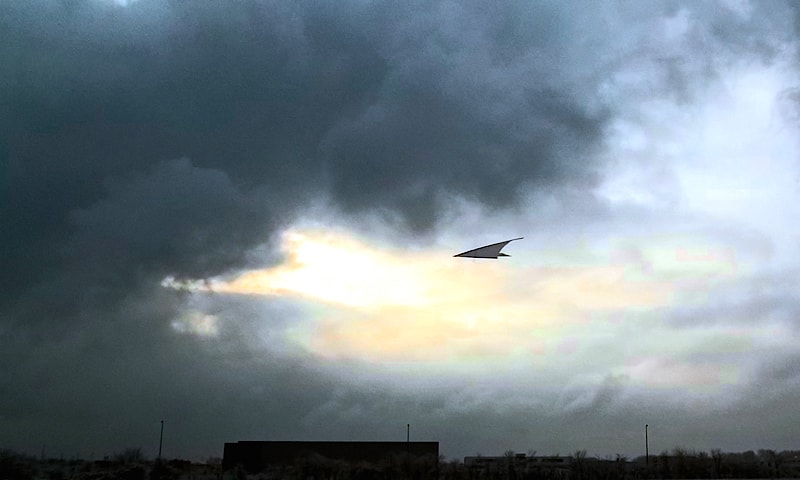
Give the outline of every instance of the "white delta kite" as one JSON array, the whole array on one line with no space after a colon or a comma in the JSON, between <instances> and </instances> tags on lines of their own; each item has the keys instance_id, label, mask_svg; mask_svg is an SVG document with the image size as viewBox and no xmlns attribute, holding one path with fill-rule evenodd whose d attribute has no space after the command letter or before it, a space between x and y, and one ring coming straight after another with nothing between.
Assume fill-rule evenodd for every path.
<instances>
[{"instance_id":1,"label":"white delta kite","mask_svg":"<svg viewBox=\"0 0 800 480\"><path fill-rule=\"evenodd\" d=\"M501 250L509 243L513 241L522 239L525 237L520 237L480 247L460 253L453 257L457 257L480 258L495 259L499 257L506 257L511 256L501 252Z\"/></svg>"}]
</instances>

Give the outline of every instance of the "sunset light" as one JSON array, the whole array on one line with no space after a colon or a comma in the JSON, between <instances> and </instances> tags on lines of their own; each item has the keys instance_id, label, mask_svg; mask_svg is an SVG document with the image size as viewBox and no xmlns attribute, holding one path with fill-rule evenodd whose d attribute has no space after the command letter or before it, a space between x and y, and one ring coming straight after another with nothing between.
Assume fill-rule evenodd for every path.
<instances>
[{"instance_id":1,"label":"sunset light","mask_svg":"<svg viewBox=\"0 0 800 480\"><path fill-rule=\"evenodd\" d=\"M498 358L535 356L554 351L561 335L576 328L587 328L599 319L619 317L670 304L681 288L707 276L709 259L700 258L701 269L682 270L677 277L674 269L659 266L645 270L630 259L611 254L607 260L593 265L556 267L538 265L532 262L459 259L440 247L425 251L412 251L376 246L341 231L289 230L283 236L284 261L264 269L247 271L228 279L187 282L181 285L165 282L164 286L220 293L291 298L320 303L312 315L316 326L298 337L309 349L323 356L367 359L375 362L404 360L425 361L453 361L475 357ZM684 262L689 254L685 250L675 250L676 262Z\"/></svg>"}]
</instances>

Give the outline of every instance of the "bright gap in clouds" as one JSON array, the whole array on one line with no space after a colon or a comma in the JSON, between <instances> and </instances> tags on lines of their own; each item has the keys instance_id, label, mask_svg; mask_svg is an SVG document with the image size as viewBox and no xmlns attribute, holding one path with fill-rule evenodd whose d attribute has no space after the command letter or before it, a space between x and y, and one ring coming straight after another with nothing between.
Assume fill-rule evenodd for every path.
<instances>
[{"instance_id":1,"label":"bright gap in clouds","mask_svg":"<svg viewBox=\"0 0 800 480\"><path fill-rule=\"evenodd\" d=\"M306 335L307 346L317 354L330 357L354 357L379 362L405 360L432 361L541 355L545 350L545 343L566 326L585 323L589 312L657 305L667 302L671 291L653 282L643 281L626 282L624 265L599 266L580 269L524 266L494 261L475 261L453 258L451 252L436 250L429 252L408 252L371 246L341 233L310 231L287 233L283 238L288 260L277 267L247 272L229 281L213 280L210 287L219 292L244 294L296 296L325 303L314 330Z\"/></svg>"},{"instance_id":2,"label":"bright gap in clouds","mask_svg":"<svg viewBox=\"0 0 800 480\"><path fill-rule=\"evenodd\" d=\"M134 3L139 0L99 0L103 3L110 4L122 7L125 7L130 5Z\"/></svg>"},{"instance_id":3,"label":"bright gap in clouds","mask_svg":"<svg viewBox=\"0 0 800 480\"><path fill-rule=\"evenodd\" d=\"M537 261L525 253L498 261L452 258L453 253L437 247L423 252L376 246L338 230L290 230L283 235L284 262L273 267L249 271L227 279L217 278L204 282L163 282L166 287L239 295L291 298L316 306L307 313L312 318L287 336L317 357L342 360L353 359L386 366L415 363L476 374L534 368L546 372L544 376L573 374L578 371L600 378L612 371L644 384L653 384L643 370L655 365L662 372L660 384L710 385L733 378L712 363L699 373L657 344L630 345L628 337L644 330L658 328L650 312L686 297L680 290L696 288L696 280L730 276L731 271L724 259L702 258L687 262L683 269L676 270L672 263L685 261L686 250L667 244L661 249L673 252L674 261L643 266L639 259L617 249L598 256L594 263L557 267L545 257ZM541 258L559 253L541 253Z\"/></svg>"},{"instance_id":4,"label":"bright gap in clouds","mask_svg":"<svg viewBox=\"0 0 800 480\"><path fill-rule=\"evenodd\" d=\"M295 295L362 310L382 309L393 306L422 307L429 301L431 286L426 284L419 271L410 260L415 257L407 253L365 248L364 244L346 236L322 232L301 232L289 231L284 236L283 247L287 255L287 262L275 268L248 272L228 282L213 282L213 288L217 291L229 293L275 295ZM434 255L429 254L417 259L419 263L433 261Z\"/></svg>"}]
</instances>

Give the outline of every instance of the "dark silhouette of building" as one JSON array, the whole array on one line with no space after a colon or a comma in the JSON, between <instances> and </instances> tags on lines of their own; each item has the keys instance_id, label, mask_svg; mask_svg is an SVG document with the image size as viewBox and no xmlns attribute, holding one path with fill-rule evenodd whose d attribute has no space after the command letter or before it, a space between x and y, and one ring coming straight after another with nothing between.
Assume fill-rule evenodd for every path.
<instances>
[{"instance_id":1,"label":"dark silhouette of building","mask_svg":"<svg viewBox=\"0 0 800 480\"><path fill-rule=\"evenodd\" d=\"M439 442L415 442L319 441L241 441L234 443L224 443L223 467L224 471L240 465L249 472L260 472L270 467L294 464L298 461L317 458L322 458L352 463L366 462L376 464L396 458L403 458L407 455L413 459L427 458L438 463L439 449Z\"/></svg>"}]
</instances>

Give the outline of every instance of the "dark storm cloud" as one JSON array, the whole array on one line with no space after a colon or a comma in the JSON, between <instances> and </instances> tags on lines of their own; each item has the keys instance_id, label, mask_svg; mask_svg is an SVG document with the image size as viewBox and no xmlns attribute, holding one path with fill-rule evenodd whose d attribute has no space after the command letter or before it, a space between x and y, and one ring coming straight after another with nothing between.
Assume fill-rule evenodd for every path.
<instances>
[{"instance_id":1,"label":"dark storm cloud","mask_svg":"<svg viewBox=\"0 0 800 480\"><path fill-rule=\"evenodd\" d=\"M510 15L469 8L428 12L350 5L289 7L251 1L232 7L215 3L191 4L142 0L122 9L91 2L31 2L4 5L7 31L2 54L6 70L2 100L5 109L13 218L20 224L37 224L31 236L65 228L66 211L102 198L101 181L110 175L146 170L148 164L184 156L199 166L217 168L229 174L237 184L265 185L293 196L282 208L300 204L315 192L328 190L349 209L384 207L400 210L412 225L431 226L437 191L452 190L491 202L510 203L519 187L530 180L553 181L581 172L590 161L583 154L599 137L605 117L586 110L569 86L563 85L553 60L564 60L550 52L564 44L555 10L531 27L537 35L516 39L526 25L512 25ZM529 65L526 78L503 78L515 72L514 61ZM506 65L493 65L495 50L511 56ZM461 37L463 27L474 31L475 38ZM542 58L532 64L526 53Z\"/></svg>"},{"instance_id":2,"label":"dark storm cloud","mask_svg":"<svg viewBox=\"0 0 800 480\"><path fill-rule=\"evenodd\" d=\"M0 361L13 367L6 370L0 382L1 444L36 451L45 443L52 454L60 449L73 453L78 449L85 455L91 450L98 456L132 445L144 447L146 454L153 455L152 433L162 418L167 420L169 455L220 455L222 442L246 437L279 436L296 430L306 413L330 395L332 382L317 374L314 365L259 342L257 333L264 333L264 319L272 330L282 319L272 319L273 312L256 311L248 306L215 303L209 310L224 308L220 322L230 322L217 337L203 340L189 334L177 334L169 324L195 305L186 297L164 289L156 283L116 299L113 304L100 306L100 301L86 302L71 318L49 318L49 325L24 324L4 332Z\"/></svg>"},{"instance_id":3,"label":"dark storm cloud","mask_svg":"<svg viewBox=\"0 0 800 480\"><path fill-rule=\"evenodd\" d=\"M125 8L91 1L3 3L3 39L0 58L5 66L0 93L9 190L2 209L8 225L2 240L22 281L3 281L3 291L12 292L56 267L60 253L47 240L64 237L72 231L70 212L105 199L104 180L146 173L160 162L185 156L197 167L220 170L237 189L270 189L261 222L244 222L237 228L250 229L329 193L346 210L386 209L398 211L408 225L425 229L435 224L441 193L452 193L497 206L509 205L529 187L591 181L599 167L590 152L602 138L609 111L593 97L603 79L584 74L624 59L627 42L618 42L623 54L609 53L605 27L584 28L596 12L546 3L534 9L515 2L494 10L477 3L427 5L422 9L386 4L312 3L297 5L252 1L231 5L140 0ZM614 8L599 12L639 21L646 13ZM706 11L697 7L701 25L724 36ZM740 43L760 35L740 35Z\"/></svg>"},{"instance_id":4,"label":"dark storm cloud","mask_svg":"<svg viewBox=\"0 0 800 480\"><path fill-rule=\"evenodd\" d=\"M495 205L509 205L527 184L542 186L570 180L583 180L594 171L589 149L600 139L606 115L587 107L588 99L570 84L572 59L562 57L569 29L557 8L544 7L533 15L521 8L499 13L468 3L461 5L444 4L425 12L416 12L407 20L400 16L399 27L388 32L380 50L390 65L374 102L353 117L342 119L328 132L322 144L336 196L350 209L377 201L410 212L413 225L426 226L434 221L437 194L446 190Z\"/></svg>"},{"instance_id":5,"label":"dark storm cloud","mask_svg":"<svg viewBox=\"0 0 800 480\"><path fill-rule=\"evenodd\" d=\"M2 278L5 305L29 287L58 273L65 258L63 240L88 220L73 211L107 209L105 221L130 225L126 216L137 214L136 229L146 232L174 219L187 231L198 215L159 206L157 199L140 202L129 192L115 208L108 205L106 182L113 181L118 193L131 189L120 182L154 171L160 163L180 157L229 177L230 189L209 193L206 202L221 201L223 209L245 203L221 196L238 188L269 190L270 198L231 215L249 221L234 222L216 214L202 218L207 236L203 258L191 256L197 249L174 249L182 239L163 237L128 245L125 255L136 257L140 246L148 258L140 268L172 262L176 274L195 273L203 267L185 263L228 255L267 235L269 222L329 193L347 210L396 209L408 225L426 229L436 221L438 192L449 191L499 205L511 203L523 185L582 178L591 172L592 162L585 154L599 138L605 116L585 110L583 102L564 81L571 61L560 56L566 20L552 7L518 20L515 11L485 11L476 6L431 6L432 12L378 5L318 4L295 6L253 1L231 5L141 0L123 9L99 2L7 2L3 4L2 79L3 151L7 153L8 187L2 207L4 248L13 274ZM161 238L173 245L157 246Z\"/></svg>"},{"instance_id":6,"label":"dark storm cloud","mask_svg":"<svg viewBox=\"0 0 800 480\"><path fill-rule=\"evenodd\" d=\"M302 207L329 195L347 211L385 209L398 212L408 226L430 228L435 222L439 192L462 194L496 205L511 204L523 185L583 179L593 168L586 154L600 137L605 115L585 109L576 92L562 81L571 63L559 53L568 23L555 6L534 14L517 5L507 12L486 10L478 5L433 5L419 10L399 6L313 3L294 5L256 1L231 4L140 0L120 9L109 2L73 1L3 2L0 95L4 181L2 242L5 261L0 300L5 323L23 329L14 333L15 341L34 346L44 336L29 323L52 325L57 333L106 313L108 322L133 322L118 306L128 296L168 275L202 277L242 265L249 248L269 240L276 227ZM160 321L166 324L177 302L164 298Z\"/></svg>"},{"instance_id":7,"label":"dark storm cloud","mask_svg":"<svg viewBox=\"0 0 800 480\"><path fill-rule=\"evenodd\" d=\"M269 217L262 212L263 208L254 197L248 197L237 190L225 173L216 170L193 167L187 159L163 162L147 174L121 179L113 178L106 182L105 198L84 209L71 211L71 219L77 231L66 255L80 259L82 269L91 264L108 273L116 273L134 268L166 272L172 269L197 277L205 276L241 261L250 246L263 239L268 230ZM270 199L262 197L264 204Z\"/></svg>"},{"instance_id":8,"label":"dark storm cloud","mask_svg":"<svg viewBox=\"0 0 800 480\"><path fill-rule=\"evenodd\" d=\"M266 241L304 207L327 197L347 212L382 211L402 217L404 226L419 231L435 227L443 195L463 196L496 208L510 206L527 191L591 185L600 167L594 155L614 108L597 99L598 71L611 72L627 56L605 50L628 45L625 37L596 24L596 12L558 2L490 7L482 2L418 4L335 2L192 2L139 0L122 9L107 1L0 1L0 244L3 260L0 291L0 443L37 450L43 441L62 446L91 445L98 450L149 441L160 417L182 434L181 453L218 451L222 441L285 434L305 424L299 435L357 436L364 429L390 434L377 426L401 405L410 418L424 409L408 398L399 404L379 393L364 394L364 411L376 418L346 417L360 410L335 403L341 388L296 352L279 356L278 347L252 339L253 317L263 315L270 339L298 313L269 308L266 313L212 299L206 306L226 327L219 339L205 340L173 330L170 323L194 307L182 293L162 290L158 283L166 274L197 279L244 266L250 249ZM515 417L492 413L482 403L455 419L481 426L514 429ZM429 435L457 437L462 425L441 419L448 409L432 410ZM614 382L587 396L591 405L605 405L616 397ZM333 419L308 416L334 400ZM614 18L623 8L599 12ZM471 439L486 434L475 428ZM363 392L344 392L348 399Z\"/></svg>"}]
</instances>

